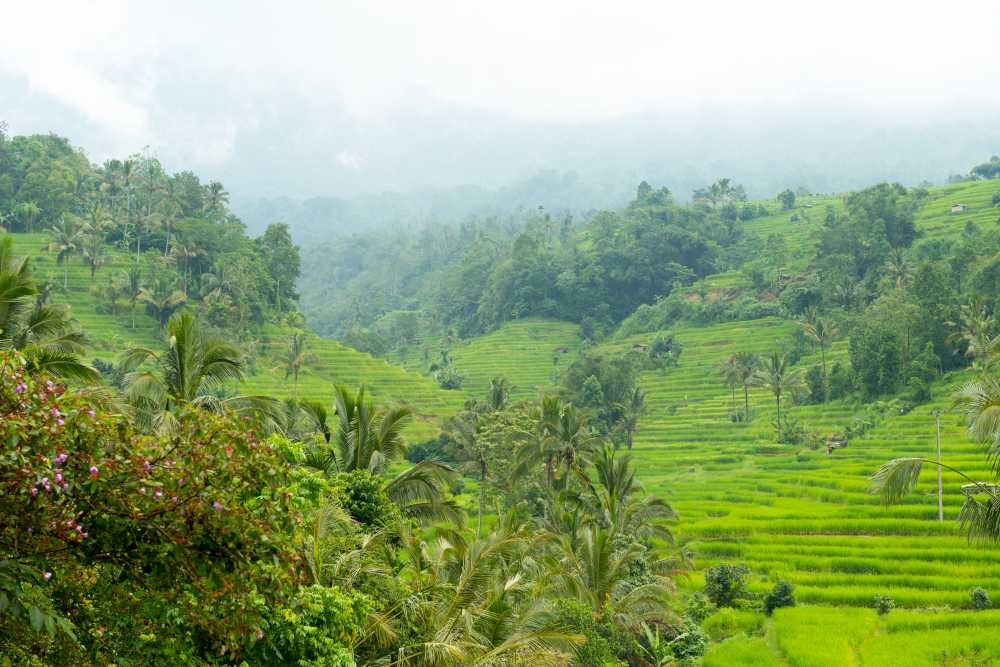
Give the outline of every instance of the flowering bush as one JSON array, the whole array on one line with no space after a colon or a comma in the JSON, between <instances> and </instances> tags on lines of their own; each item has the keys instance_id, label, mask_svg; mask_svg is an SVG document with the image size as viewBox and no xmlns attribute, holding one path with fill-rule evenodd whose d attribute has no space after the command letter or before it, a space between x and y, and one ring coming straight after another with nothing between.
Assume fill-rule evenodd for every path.
<instances>
[{"instance_id":1,"label":"flowering bush","mask_svg":"<svg viewBox=\"0 0 1000 667\"><path fill-rule=\"evenodd\" d=\"M307 579L296 536L308 504L297 491L296 481L273 441L262 440L240 419L180 408L177 433L169 438L140 434L126 416L106 413L88 394L76 394L44 377L27 373L24 359L14 352L0 352L0 654L6 653L6 641L23 649L29 640L54 663L55 652L116 656L117 665L148 663L153 656L175 664L197 664L199 655L214 662L240 661L240 655L266 636L266 608L287 608Z\"/></svg>"}]
</instances>

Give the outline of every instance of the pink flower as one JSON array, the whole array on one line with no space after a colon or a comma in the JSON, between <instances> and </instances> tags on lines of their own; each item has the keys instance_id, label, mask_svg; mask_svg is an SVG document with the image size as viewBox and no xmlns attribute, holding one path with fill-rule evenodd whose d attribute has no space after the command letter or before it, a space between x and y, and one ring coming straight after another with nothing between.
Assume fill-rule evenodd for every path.
<instances>
[{"instance_id":1,"label":"pink flower","mask_svg":"<svg viewBox=\"0 0 1000 667\"><path fill-rule=\"evenodd\" d=\"M141 494L145 494L146 492L146 488L144 487L140 487L139 491Z\"/></svg>"},{"instance_id":2,"label":"pink flower","mask_svg":"<svg viewBox=\"0 0 1000 667\"><path fill-rule=\"evenodd\" d=\"M214 501L212 506L216 511L220 511L223 509L223 505L217 501Z\"/></svg>"},{"instance_id":3,"label":"pink flower","mask_svg":"<svg viewBox=\"0 0 1000 667\"><path fill-rule=\"evenodd\" d=\"M163 493L159 490L157 490L154 494L154 495L157 499L162 498Z\"/></svg>"},{"instance_id":4,"label":"pink flower","mask_svg":"<svg viewBox=\"0 0 1000 667\"><path fill-rule=\"evenodd\" d=\"M50 380L46 382L47 389L51 391L54 387L53 382Z\"/></svg>"},{"instance_id":5,"label":"pink flower","mask_svg":"<svg viewBox=\"0 0 1000 667\"><path fill-rule=\"evenodd\" d=\"M43 575L44 580L47 581L51 579L52 575L52 573L48 571L45 571Z\"/></svg>"},{"instance_id":6,"label":"pink flower","mask_svg":"<svg viewBox=\"0 0 1000 667\"><path fill-rule=\"evenodd\" d=\"M95 466L91 466L89 470L91 477L96 478L98 475L99 471L97 467Z\"/></svg>"},{"instance_id":7,"label":"pink flower","mask_svg":"<svg viewBox=\"0 0 1000 667\"><path fill-rule=\"evenodd\" d=\"M144 470L148 472L149 471L151 467L149 462L148 461L144 461L143 466Z\"/></svg>"},{"instance_id":8,"label":"pink flower","mask_svg":"<svg viewBox=\"0 0 1000 667\"><path fill-rule=\"evenodd\" d=\"M57 408L53 407L50 411L53 417L60 417L61 415L60 411Z\"/></svg>"},{"instance_id":9,"label":"pink flower","mask_svg":"<svg viewBox=\"0 0 1000 667\"><path fill-rule=\"evenodd\" d=\"M61 472L56 472L55 475L55 481L57 484L61 484L63 482L63 478Z\"/></svg>"},{"instance_id":10,"label":"pink flower","mask_svg":"<svg viewBox=\"0 0 1000 667\"><path fill-rule=\"evenodd\" d=\"M20 394L26 391L27 387L25 383L21 382L15 386L15 392L16 394Z\"/></svg>"},{"instance_id":11,"label":"pink flower","mask_svg":"<svg viewBox=\"0 0 1000 667\"><path fill-rule=\"evenodd\" d=\"M95 413L93 409L89 409L88 408L87 413L89 417L94 417L95 415Z\"/></svg>"},{"instance_id":12,"label":"pink flower","mask_svg":"<svg viewBox=\"0 0 1000 667\"><path fill-rule=\"evenodd\" d=\"M57 424L60 426L64 425L65 421L61 418L60 417L57 421Z\"/></svg>"},{"instance_id":13,"label":"pink flower","mask_svg":"<svg viewBox=\"0 0 1000 667\"><path fill-rule=\"evenodd\" d=\"M37 486L31 488L31 494L34 498L35 497L38 495L38 491Z\"/></svg>"}]
</instances>

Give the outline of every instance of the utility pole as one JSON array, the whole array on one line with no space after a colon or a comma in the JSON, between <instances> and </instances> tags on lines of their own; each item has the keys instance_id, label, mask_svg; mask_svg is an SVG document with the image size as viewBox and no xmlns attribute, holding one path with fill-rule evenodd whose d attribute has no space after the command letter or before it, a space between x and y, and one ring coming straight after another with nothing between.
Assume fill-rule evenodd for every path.
<instances>
[{"instance_id":1,"label":"utility pole","mask_svg":"<svg viewBox=\"0 0 1000 667\"><path fill-rule=\"evenodd\" d=\"M936 441L937 463L938 510L939 521L944 521L943 508L943 488L942 481L941 452L941 432L940 428L941 420L941 410L935 410L934 413L936 424Z\"/></svg>"}]
</instances>

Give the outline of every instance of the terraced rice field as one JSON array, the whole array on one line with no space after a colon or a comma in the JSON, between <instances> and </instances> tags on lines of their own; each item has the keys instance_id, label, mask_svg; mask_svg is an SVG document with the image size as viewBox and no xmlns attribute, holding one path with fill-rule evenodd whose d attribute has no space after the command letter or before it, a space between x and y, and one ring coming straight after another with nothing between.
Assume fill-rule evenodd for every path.
<instances>
[{"instance_id":1,"label":"terraced rice field","mask_svg":"<svg viewBox=\"0 0 1000 667\"><path fill-rule=\"evenodd\" d=\"M439 433L439 418L460 409L465 399L462 393L444 391L431 379L346 347L335 341L310 336L308 348L318 359L301 372L297 388L278 366L290 333L272 325L261 336L259 347L262 353L256 364L257 370L233 390L242 393L258 393L281 398L296 396L331 403L334 382L356 386L364 383L378 402L404 402L414 410L416 417L406 434L413 440L425 439ZM57 266L54 253L47 251L49 240L47 234L15 234L14 250L18 256L31 256L36 277L51 281L54 286L53 301L69 305L73 316L87 333L92 345L91 356L114 361L127 347L140 346L156 348L163 344L158 325L138 304L135 311L135 330L126 303L117 316L104 312L99 298L92 293L92 287L105 285L115 273L127 267L128 259L121 252L110 252L107 264L98 270L95 279L91 284L89 268L78 258L71 258L65 266ZM62 289L64 277L68 288Z\"/></svg>"},{"instance_id":2,"label":"terraced rice field","mask_svg":"<svg viewBox=\"0 0 1000 667\"><path fill-rule=\"evenodd\" d=\"M514 386L511 396L515 400L533 399L553 386L553 373L571 364L579 350L581 342L577 325L561 321L538 318L529 318L508 323L502 329L480 337L448 346L453 364L465 377L462 389L465 394L478 398L485 396L491 377L505 376ZM406 354L395 353L391 359L416 372L426 369L429 363L424 360L424 349L428 360L437 360L444 343L438 340L428 340L410 347Z\"/></svg>"}]
</instances>

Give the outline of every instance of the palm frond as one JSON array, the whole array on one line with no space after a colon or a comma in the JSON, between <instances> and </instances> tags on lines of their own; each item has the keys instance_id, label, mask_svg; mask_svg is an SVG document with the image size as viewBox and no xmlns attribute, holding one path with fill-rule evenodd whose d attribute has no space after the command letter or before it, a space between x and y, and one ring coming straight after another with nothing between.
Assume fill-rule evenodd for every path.
<instances>
[{"instance_id":1,"label":"palm frond","mask_svg":"<svg viewBox=\"0 0 1000 667\"><path fill-rule=\"evenodd\" d=\"M885 504L891 504L897 502L903 497L913 491L918 481L924 460L919 458L897 458L886 463L872 476L870 486L870 494L879 495Z\"/></svg>"}]
</instances>

